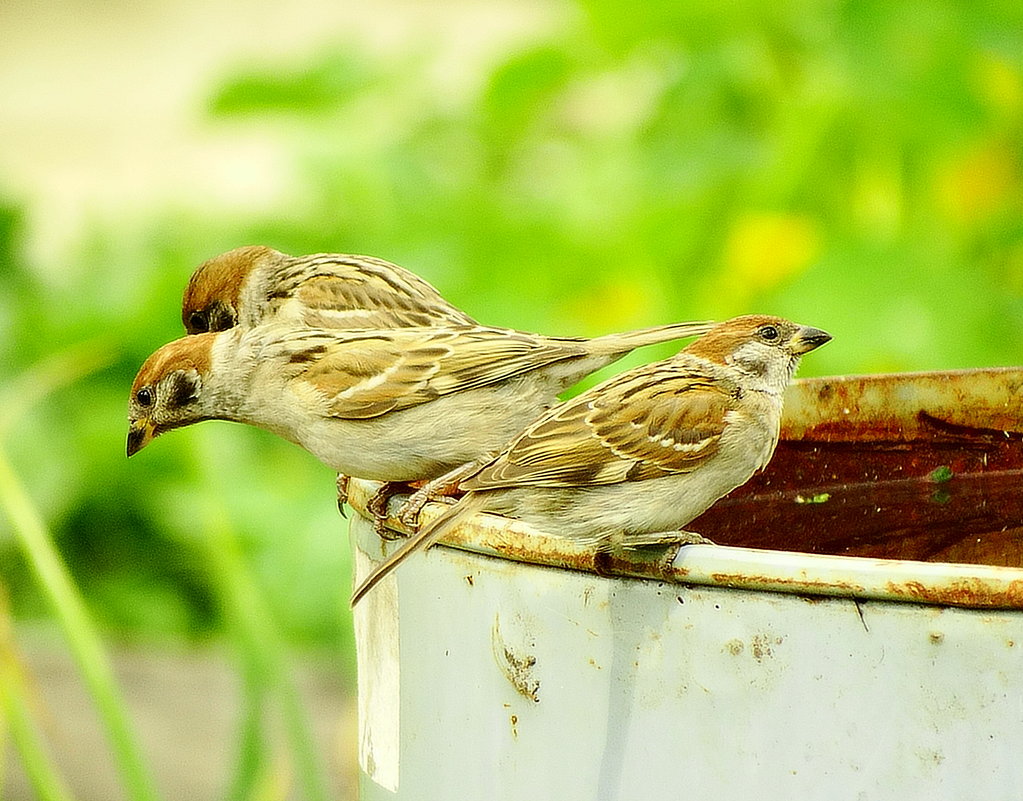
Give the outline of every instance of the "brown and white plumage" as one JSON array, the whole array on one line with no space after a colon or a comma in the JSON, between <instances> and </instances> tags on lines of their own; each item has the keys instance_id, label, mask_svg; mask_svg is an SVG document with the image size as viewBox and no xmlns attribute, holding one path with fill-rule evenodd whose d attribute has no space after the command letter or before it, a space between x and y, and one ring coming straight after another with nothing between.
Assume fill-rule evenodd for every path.
<instances>
[{"instance_id":1,"label":"brown and white plumage","mask_svg":"<svg viewBox=\"0 0 1023 801\"><path fill-rule=\"evenodd\" d=\"M476 325L475 320L448 302L428 282L398 265L370 256L323 253L294 257L263 246L247 246L228 251L205 262L193 272L182 298L182 321L189 334L223 331L235 326L252 327L269 321L290 321L301 326L340 329L362 329L416 327L438 325Z\"/></svg>"},{"instance_id":2,"label":"brown and white plumage","mask_svg":"<svg viewBox=\"0 0 1023 801\"><path fill-rule=\"evenodd\" d=\"M349 475L385 481L427 480L496 450L555 401L558 392L638 347L699 334L711 328L708 323L683 323L589 339L548 337L485 327L416 328L352 331L297 328L289 324L273 323L185 337L160 348L141 368L132 387L128 452L131 456L162 431L207 419L233 420L265 428L307 449L332 468Z\"/></svg>"},{"instance_id":3,"label":"brown and white plumage","mask_svg":"<svg viewBox=\"0 0 1023 801\"><path fill-rule=\"evenodd\" d=\"M656 368L608 380L599 395L568 401L527 429L516 441L515 446L463 484L467 488L526 486L557 487L608 484L646 479L694 469L717 452L728 412L736 408L735 388L725 386L697 370L682 372L665 364ZM621 407L628 403L633 413L627 426L620 423Z\"/></svg>"},{"instance_id":4,"label":"brown and white plumage","mask_svg":"<svg viewBox=\"0 0 1023 801\"><path fill-rule=\"evenodd\" d=\"M467 515L485 511L518 518L546 532L591 542L600 549L616 544L632 546L681 540L678 530L769 462L779 435L783 393L802 355L831 339L827 333L774 317L755 315L725 321L670 359L629 370L542 414L497 455L460 484L468 493L458 504L415 535L368 576L353 596L353 604L414 551L429 546Z\"/></svg>"}]
</instances>

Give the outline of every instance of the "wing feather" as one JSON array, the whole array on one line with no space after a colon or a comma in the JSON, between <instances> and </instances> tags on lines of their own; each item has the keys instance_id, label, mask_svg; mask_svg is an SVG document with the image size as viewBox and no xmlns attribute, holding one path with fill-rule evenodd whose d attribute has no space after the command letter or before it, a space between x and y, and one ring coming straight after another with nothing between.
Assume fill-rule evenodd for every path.
<instances>
[{"instance_id":1,"label":"wing feather","mask_svg":"<svg viewBox=\"0 0 1023 801\"><path fill-rule=\"evenodd\" d=\"M424 403L443 395L484 387L560 360L586 354L585 342L555 339L498 329L457 327L453 328L396 329L385 332L308 330L282 336L278 341L286 348L294 371L293 380L301 384L301 391L311 390L323 398L327 413L338 418L369 418Z\"/></svg>"},{"instance_id":2,"label":"wing feather","mask_svg":"<svg viewBox=\"0 0 1023 801\"><path fill-rule=\"evenodd\" d=\"M413 273L392 263L372 257L334 254L317 254L312 256L295 258L283 262L276 275L274 297L282 299L293 297L307 309L313 319L321 318L331 322L331 327L339 327L347 321L355 328L371 322L373 328L442 325L475 325L474 320L442 297L433 286Z\"/></svg>"},{"instance_id":3,"label":"wing feather","mask_svg":"<svg viewBox=\"0 0 1023 801\"><path fill-rule=\"evenodd\" d=\"M683 366L677 359L657 366L645 366L612 379L556 407L531 426L498 457L462 485L468 489L479 490L515 486L564 487L609 484L690 471L717 452L728 412L735 408L737 396L731 389L703 372L698 365Z\"/></svg>"}]
</instances>

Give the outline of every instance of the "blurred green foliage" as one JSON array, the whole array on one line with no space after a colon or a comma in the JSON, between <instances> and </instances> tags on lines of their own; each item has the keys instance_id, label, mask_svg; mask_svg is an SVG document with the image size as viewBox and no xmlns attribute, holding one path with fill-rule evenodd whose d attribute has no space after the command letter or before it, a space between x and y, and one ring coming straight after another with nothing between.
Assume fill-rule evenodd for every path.
<instances>
[{"instance_id":1,"label":"blurred green foliage","mask_svg":"<svg viewBox=\"0 0 1023 801\"><path fill-rule=\"evenodd\" d=\"M284 144L290 187L263 214L242 219L197 208L152 208L143 223L96 227L67 264L30 264L21 237L25 224L16 199L0 207L0 371L5 391L31 385L34 365L83 341L106 358L106 367L41 397L5 434L13 460L56 533L60 548L103 624L136 637L202 637L224 631L226 614L207 550L212 520L227 519L275 617L293 643L346 644L348 544L334 506L333 475L309 456L265 433L215 422L173 432L128 463L124 457L125 405L133 373L152 349L181 334L177 305L190 269L213 254L242 244L263 243L291 253L335 251L377 254L415 270L482 321L551 333L590 334L675 320L761 311L781 314L828 329L836 340L806 362L802 374L1020 364L1023 338L1023 5L1011 2L646 3L624 7L606 0L584 0L568 9L558 27L453 89L437 73L429 43L398 61L379 61L350 40L299 61L244 65L212 87L202 124L220 133L260 131ZM14 543L0 530L0 550L16 613L23 618L43 611Z\"/></svg>"}]
</instances>

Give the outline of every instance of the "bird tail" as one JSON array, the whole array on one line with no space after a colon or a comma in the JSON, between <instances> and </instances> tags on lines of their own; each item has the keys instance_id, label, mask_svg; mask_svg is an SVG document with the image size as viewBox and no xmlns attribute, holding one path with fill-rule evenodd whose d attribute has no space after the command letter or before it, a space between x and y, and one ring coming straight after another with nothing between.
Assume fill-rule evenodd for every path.
<instances>
[{"instance_id":1,"label":"bird tail","mask_svg":"<svg viewBox=\"0 0 1023 801\"><path fill-rule=\"evenodd\" d=\"M351 607L355 606L368 592L416 551L429 548L465 518L479 510L482 505L474 494L470 493L431 522L423 526L386 559L374 568L353 593L350 603Z\"/></svg>"},{"instance_id":2,"label":"bird tail","mask_svg":"<svg viewBox=\"0 0 1023 801\"><path fill-rule=\"evenodd\" d=\"M614 362L640 347L703 334L713 327L713 322L684 322L612 334L585 340L577 340L582 353L562 361L549 369L557 394L594 372Z\"/></svg>"},{"instance_id":3,"label":"bird tail","mask_svg":"<svg viewBox=\"0 0 1023 801\"><path fill-rule=\"evenodd\" d=\"M588 350L595 355L622 356L636 348L693 336L701 336L711 330L715 324L712 320L671 324L600 336L590 340Z\"/></svg>"}]
</instances>

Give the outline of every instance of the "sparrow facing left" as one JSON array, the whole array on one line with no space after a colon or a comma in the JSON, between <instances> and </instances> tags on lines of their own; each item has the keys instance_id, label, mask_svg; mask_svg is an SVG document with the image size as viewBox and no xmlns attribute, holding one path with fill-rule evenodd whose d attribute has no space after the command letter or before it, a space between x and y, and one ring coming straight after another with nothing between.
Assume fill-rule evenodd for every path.
<instances>
[{"instance_id":1,"label":"sparrow facing left","mask_svg":"<svg viewBox=\"0 0 1023 801\"><path fill-rule=\"evenodd\" d=\"M351 329L414 327L438 325L475 325L475 320L445 300L432 285L408 270L384 260L368 256L323 253L294 257L263 246L247 246L228 251L207 261L194 271L184 292L182 302L182 321L189 334L223 331L235 326L250 327L269 321L288 321L309 327Z\"/></svg>"},{"instance_id":2,"label":"sparrow facing left","mask_svg":"<svg viewBox=\"0 0 1023 801\"><path fill-rule=\"evenodd\" d=\"M545 412L490 461L479 466L460 486L468 491L461 501L424 527L370 573L353 595L353 605L415 550L429 546L469 515L485 511L519 519L542 531L593 544L597 550L683 542L686 538L680 529L768 463L778 442L783 393L803 355L830 340L828 333L775 317L755 315L724 321L672 358L626 371Z\"/></svg>"},{"instance_id":3,"label":"sparrow facing left","mask_svg":"<svg viewBox=\"0 0 1023 801\"><path fill-rule=\"evenodd\" d=\"M347 475L390 482L432 479L498 449L553 402L560 391L638 347L700 334L712 327L706 323L683 323L594 338L557 338L484 327L417 328L353 331L300 328L290 324L275 323L183 337L160 348L140 368L131 391L127 452L130 457L163 431L208 419L232 420L261 427L305 448L330 467Z\"/></svg>"}]
</instances>

